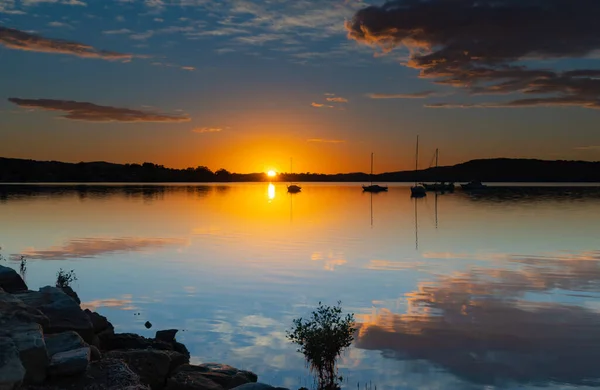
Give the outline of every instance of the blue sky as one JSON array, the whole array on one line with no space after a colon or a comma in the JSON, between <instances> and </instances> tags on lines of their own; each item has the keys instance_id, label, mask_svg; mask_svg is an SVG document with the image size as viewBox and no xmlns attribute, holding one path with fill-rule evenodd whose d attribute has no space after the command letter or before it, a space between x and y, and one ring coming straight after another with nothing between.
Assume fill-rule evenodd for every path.
<instances>
[{"instance_id":1,"label":"blue sky","mask_svg":"<svg viewBox=\"0 0 600 390\"><path fill-rule=\"evenodd\" d=\"M500 94L483 88L501 83L499 76L455 81L464 75L464 64L424 76L431 68L427 52L449 60L453 47L462 50L467 41L453 31L451 11L440 23L435 6L463 8L468 0L435 0L423 13L417 0L376 1L190 0L0 0L0 156L71 161L154 162L175 167L203 165L243 172L271 169L286 170L291 156L297 171L330 172L367 170L370 152L376 152L376 171L406 169L413 166L415 137L419 133L423 147L421 165L426 167L435 148L439 146L442 164L451 164L474 158L511 157L600 160L600 146L597 78L599 41L590 38L598 27L579 28L573 24L555 26L558 36L541 37L534 31L542 31L553 22L551 13L536 19L536 12L526 15L532 26L519 26L519 17L513 18L515 29L499 36L482 35L474 26L469 35L498 49L489 69L525 66L529 69L555 72L537 79L517 77L510 90ZM579 0L580 12L572 11L572 19L600 16L599 8L587 0ZM484 62L472 55L466 65L469 70ZM573 77L580 91L567 79L571 70L587 71ZM552 47L559 37L565 37L565 47ZM558 13L564 2L551 0ZM486 15L472 13L484 23ZM454 83L442 82L443 78L455 78ZM507 26L491 24L500 31Z\"/></svg>"}]
</instances>

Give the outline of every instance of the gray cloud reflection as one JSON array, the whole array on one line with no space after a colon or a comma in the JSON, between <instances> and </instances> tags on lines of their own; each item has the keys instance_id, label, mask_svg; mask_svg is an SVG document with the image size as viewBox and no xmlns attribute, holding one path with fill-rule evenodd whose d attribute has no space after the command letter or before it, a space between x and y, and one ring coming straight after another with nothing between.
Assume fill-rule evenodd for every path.
<instances>
[{"instance_id":1,"label":"gray cloud reflection","mask_svg":"<svg viewBox=\"0 0 600 390\"><path fill-rule=\"evenodd\" d=\"M600 292L600 252L590 252L579 255L556 258L534 257L510 259L516 269L475 269L443 277L432 283L421 283L417 291L407 294L408 310L406 314L395 314L385 309L375 315L363 318L359 328L356 347L369 350L380 350L386 357L402 360L427 360L464 379L481 384L503 384L511 382L547 385L552 382L579 385L600 385L600 373L596 367L600 357L600 311L580 298L575 305L571 295L559 302L552 294L558 290L583 291L591 294Z\"/></svg>"},{"instance_id":2,"label":"gray cloud reflection","mask_svg":"<svg viewBox=\"0 0 600 390\"><path fill-rule=\"evenodd\" d=\"M68 241L61 246L54 246L47 249L41 250L32 249L26 250L19 254L14 254L10 257L17 259L24 255L27 259L50 260L61 260L79 258L88 258L106 254L129 252L136 252L152 248L161 248L166 246L181 245L186 245L188 241L183 239L175 238L147 238L124 237L120 238L85 238L75 239Z\"/></svg>"}]
</instances>

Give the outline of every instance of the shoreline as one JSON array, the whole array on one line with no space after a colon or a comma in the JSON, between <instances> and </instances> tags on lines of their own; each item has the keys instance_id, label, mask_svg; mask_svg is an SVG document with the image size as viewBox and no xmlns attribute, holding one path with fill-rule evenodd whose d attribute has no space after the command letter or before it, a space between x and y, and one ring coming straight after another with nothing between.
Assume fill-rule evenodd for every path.
<instances>
[{"instance_id":1,"label":"shoreline","mask_svg":"<svg viewBox=\"0 0 600 390\"><path fill-rule=\"evenodd\" d=\"M154 339L131 333L115 333L113 326L107 318L89 309L82 309L80 300L72 288L47 286L36 291L30 290L21 277L14 269L0 265L0 389L5 390L25 389L30 390L97 390L101 389L154 390L286 390L258 382L258 376L252 372L217 363L190 364L190 354L186 346L176 340L177 329L157 330Z\"/></svg>"}]
</instances>

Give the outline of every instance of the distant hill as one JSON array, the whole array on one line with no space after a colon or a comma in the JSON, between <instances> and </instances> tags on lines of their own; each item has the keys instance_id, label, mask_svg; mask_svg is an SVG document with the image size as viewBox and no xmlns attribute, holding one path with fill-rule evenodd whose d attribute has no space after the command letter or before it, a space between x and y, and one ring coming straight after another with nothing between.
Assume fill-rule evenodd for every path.
<instances>
[{"instance_id":1,"label":"distant hill","mask_svg":"<svg viewBox=\"0 0 600 390\"><path fill-rule=\"evenodd\" d=\"M0 158L0 182L170 182L229 182L268 181L263 173L239 174L222 169L214 172L203 166L184 169L174 169L151 163L137 164L116 164L104 162L71 163L4 158ZM374 175L374 180L380 182L440 181L455 182L463 182L473 180L480 180L486 182L600 182L600 162L572 161L550 161L530 159L514 159L500 158L473 160L452 166L425 169L416 173L412 171L391 172ZM370 180L368 173L331 174L302 173L292 174L280 174L278 181L351 182L365 182Z\"/></svg>"}]
</instances>

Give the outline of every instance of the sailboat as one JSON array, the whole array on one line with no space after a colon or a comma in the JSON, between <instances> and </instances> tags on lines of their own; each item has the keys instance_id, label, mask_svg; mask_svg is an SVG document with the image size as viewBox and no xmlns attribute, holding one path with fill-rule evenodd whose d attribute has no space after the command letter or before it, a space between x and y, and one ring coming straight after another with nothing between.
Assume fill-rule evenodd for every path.
<instances>
[{"instance_id":1,"label":"sailboat","mask_svg":"<svg viewBox=\"0 0 600 390\"><path fill-rule=\"evenodd\" d=\"M287 187L288 194L289 193L297 193L301 192L301 188L299 185L292 183L290 183ZM290 175L292 172L292 164L293 162L291 157L290 162Z\"/></svg>"},{"instance_id":2,"label":"sailboat","mask_svg":"<svg viewBox=\"0 0 600 390\"><path fill-rule=\"evenodd\" d=\"M419 148L419 136L417 136L416 149L416 153L415 174L415 182L414 186L411 187L411 196L414 197L421 197L426 196L426 190L423 186L418 184L417 181L418 164Z\"/></svg>"},{"instance_id":3,"label":"sailboat","mask_svg":"<svg viewBox=\"0 0 600 390\"><path fill-rule=\"evenodd\" d=\"M439 182L435 182L434 184L421 183L423 186L427 191L444 192L453 192L455 187L454 183ZM439 149L436 148L435 155L435 168L438 168L439 153Z\"/></svg>"},{"instance_id":4,"label":"sailboat","mask_svg":"<svg viewBox=\"0 0 600 390\"><path fill-rule=\"evenodd\" d=\"M382 186L375 184L373 184L373 153L371 153L371 171L370 176L371 180L371 184L367 186L363 185L362 187L365 192L377 193L381 192L385 192L389 191L387 186Z\"/></svg>"}]
</instances>

